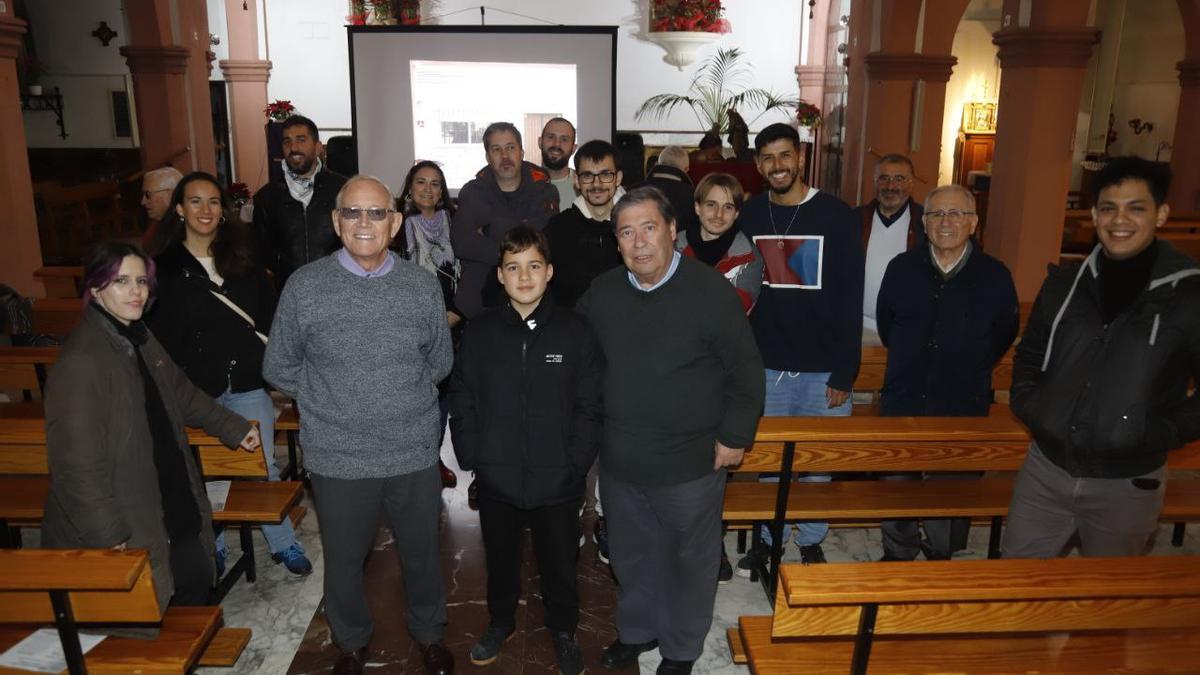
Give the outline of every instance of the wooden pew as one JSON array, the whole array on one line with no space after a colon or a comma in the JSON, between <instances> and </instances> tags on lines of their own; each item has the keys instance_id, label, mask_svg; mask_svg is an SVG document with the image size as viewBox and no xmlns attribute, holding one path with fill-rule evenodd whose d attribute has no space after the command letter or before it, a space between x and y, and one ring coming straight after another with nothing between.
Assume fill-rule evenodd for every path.
<instances>
[{"instance_id":1,"label":"wooden pew","mask_svg":"<svg viewBox=\"0 0 1200 675\"><path fill-rule=\"evenodd\" d=\"M22 392L23 399L28 402L40 398L43 392L48 369L56 360L60 351L59 347L22 347L0 346L0 390L18 390Z\"/></svg>"},{"instance_id":2,"label":"wooden pew","mask_svg":"<svg viewBox=\"0 0 1200 675\"><path fill-rule=\"evenodd\" d=\"M854 391L859 393L866 392L872 393L877 398L884 384L887 360L887 348L880 346L863 346L859 372L854 384ZM992 389L997 392L1010 390L1012 385L1014 348L1010 348L998 362L992 373ZM855 414L861 414L868 412L856 409ZM1028 313L1023 315L1022 322L1028 318ZM1021 311L1027 311L1024 303Z\"/></svg>"},{"instance_id":3,"label":"wooden pew","mask_svg":"<svg viewBox=\"0 0 1200 675\"><path fill-rule=\"evenodd\" d=\"M83 266L46 266L34 271L33 276L37 279L41 280L46 291L46 298L80 298L82 294L82 288Z\"/></svg>"},{"instance_id":4,"label":"wooden pew","mask_svg":"<svg viewBox=\"0 0 1200 675\"><path fill-rule=\"evenodd\" d=\"M231 486L224 510L213 513L213 525L238 529L243 554L228 570L218 586L218 597L223 597L243 574L250 583L257 579L251 529L258 525L279 523L291 514L301 517L304 511L296 511L303 491L301 483L267 481L267 467L260 451L229 450L218 439L199 430L188 428L188 440L199 459L201 471L206 479L231 479ZM0 406L0 532L8 538L4 545L11 546L19 543L19 533L10 531L11 524L40 524L49 487L44 420L36 403L18 407Z\"/></svg>"},{"instance_id":5,"label":"wooden pew","mask_svg":"<svg viewBox=\"0 0 1200 675\"><path fill-rule=\"evenodd\" d=\"M731 481L727 486L722 519L733 522L768 522L776 535L784 522L803 520L876 524L887 518L968 517L990 519L989 556L998 556L1002 521L1008 510L1013 480L1011 475L936 481L837 481L825 483L792 483L795 470L823 473L933 471L962 472L974 471L1013 472L1020 468L1029 444L1029 434L1006 406L994 406L988 417L827 417L813 418L763 417L754 443L736 472L779 472L780 483ZM1182 523L1200 519L1200 479L1173 478L1168 481L1161 518L1167 522ZM761 580L769 598L774 596L775 575L784 547L779 537L774 535L768 562L751 575ZM1200 469L1200 441L1170 453L1169 464L1171 469Z\"/></svg>"},{"instance_id":6,"label":"wooden pew","mask_svg":"<svg viewBox=\"0 0 1200 675\"><path fill-rule=\"evenodd\" d=\"M33 330L35 334L59 336L67 336L82 319L84 306L79 298L48 298L35 300L32 305L33 321Z\"/></svg>"},{"instance_id":7,"label":"wooden pew","mask_svg":"<svg viewBox=\"0 0 1200 675\"><path fill-rule=\"evenodd\" d=\"M740 618L738 634L753 673L839 672L870 673L913 672L1194 672L1200 657L1200 559L1194 556L1125 558L1060 558L1041 560L934 561L903 563L835 563L783 566L773 616Z\"/></svg>"},{"instance_id":8,"label":"wooden pew","mask_svg":"<svg viewBox=\"0 0 1200 675\"><path fill-rule=\"evenodd\" d=\"M69 550L0 550L0 624L10 624L14 627L0 629L0 652L10 648L30 634L32 624L56 625L70 673L100 672L188 673L197 664L234 665L249 638L249 629L221 627L222 614L220 606L159 608L147 551ZM79 623L155 625L160 630L153 640L108 637L84 656L79 648ZM0 668L0 673L26 672Z\"/></svg>"}]
</instances>

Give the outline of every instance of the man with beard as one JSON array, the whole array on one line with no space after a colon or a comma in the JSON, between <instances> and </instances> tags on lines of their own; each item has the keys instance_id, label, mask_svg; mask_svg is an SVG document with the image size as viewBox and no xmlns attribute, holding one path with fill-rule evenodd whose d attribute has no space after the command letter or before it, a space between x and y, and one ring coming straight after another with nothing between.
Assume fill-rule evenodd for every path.
<instances>
[{"instance_id":1,"label":"man with beard","mask_svg":"<svg viewBox=\"0 0 1200 675\"><path fill-rule=\"evenodd\" d=\"M503 293L494 273L501 240L510 229L519 225L525 225L540 231L551 217L559 212L559 193L550 182L548 174L543 169L525 161L521 135L515 126L507 122L495 122L484 131L483 143L488 164L475 177L461 188L458 198L459 204L451 228L451 245L461 262L461 272L455 298L455 306L469 321L486 306L503 300Z\"/></svg>"},{"instance_id":2,"label":"man with beard","mask_svg":"<svg viewBox=\"0 0 1200 675\"><path fill-rule=\"evenodd\" d=\"M855 208L862 225L862 243L865 254L865 266L863 312L863 339L865 344L880 345L876 319L876 303L884 273L890 261L899 254L912 249L925 240L922 225L923 206L912 201L913 165L909 157L899 154L888 154L881 158L875 166L876 199Z\"/></svg>"},{"instance_id":3,"label":"man with beard","mask_svg":"<svg viewBox=\"0 0 1200 675\"><path fill-rule=\"evenodd\" d=\"M739 220L743 232L751 238L765 261L763 285L750 319L766 370L765 416L848 416L851 412L850 394L858 371L861 354L863 278L863 257L859 230L852 211L845 203L803 183L804 152L796 129L780 122L764 128L756 137L757 167L770 189L746 202ZM798 525L797 543L804 563L825 562L820 544L828 530L827 523L804 522ZM738 573L746 577L766 557L769 548L758 544L738 563ZM802 476L800 481L829 481L829 474ZM780 549L787 540L790 528L784 525ZM770 544L770 534L764 527L764 539Z\"/></svg>"},{"instance_id":4,"label":"man with beard","mask_svg":"<svg viewBox=\"0 0 1200 675\"><path fill-rule=\"evenodd\" d=\"M555 275L551 285L555 300L563 306L572 307L598 275L621 264L622 260L618 250L610 216L614 204L625 192L620 186L623 175L616 166L614 146L604 140L593 140L581 145L575 156L575 180L581 194L569 207L551 219L545 230L555 262Z\"/></svg>"},{"instance_id":5,"label":"man with beard","mask_svg":"<svg viewBox=\"0 0 1200 675\"><path fill-rule=\"evenodd\" d=\"M257 235L261 260L273 273L277 289L282 289L288 277L302 265L327 255L340 246L331 218L335 197L346 181L345 177L324 168L320 157L322 148L317 127L311 119L296 114L284 121L282 130L283 178L264 185L253 198L253 225Z\"/></svg>"},{"instance_id":6,"label":"man with beard","mask_svg":"<svg viewBox=\"0 0 1200 675\"><path fill-rule=\"evenodd\" d=\"M549 175L550 181L559 192L559 211L568 211L579 193L575 184L574 173L568 165L576 146L576 131L571 122L561 117L554 117L546 123L538 140L538 144L542 157L542 166Z\"/></svg>"}]
</instances>

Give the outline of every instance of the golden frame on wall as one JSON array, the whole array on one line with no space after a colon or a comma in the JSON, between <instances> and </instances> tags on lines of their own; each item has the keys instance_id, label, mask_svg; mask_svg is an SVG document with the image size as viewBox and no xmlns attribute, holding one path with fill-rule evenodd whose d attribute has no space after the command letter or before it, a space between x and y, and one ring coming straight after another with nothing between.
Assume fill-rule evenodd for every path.
<instances>
[{"instance_id":1,"label":"golden frame on wall","mask_svg":"<svg viewBox=\"0 0 1200 675\"><path fill-rule=\"evenodd\" d=\"M996 127L997 103L969 102L964 104L962 124L964 133L995 133Z\"/></svg>"}]
</instances>

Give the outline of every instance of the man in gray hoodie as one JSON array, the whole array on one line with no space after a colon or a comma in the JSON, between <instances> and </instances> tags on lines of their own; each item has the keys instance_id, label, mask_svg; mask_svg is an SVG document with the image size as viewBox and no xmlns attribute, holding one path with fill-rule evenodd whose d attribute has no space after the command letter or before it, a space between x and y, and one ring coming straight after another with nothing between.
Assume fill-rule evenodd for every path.
<instances>
[{"instance_id":1,"label":"man in gray hoodie","mask_svg":"<svg viewBox=\"0 0 1200 675\"><path fill-rule=\"evenodd\" d=\"M436 384L447 376L452 366L452 349L440 287L434 277L417 266L399 261L387 246L401 225L389 188L376 178L358 175L347 182L337 196L332 222L344 248L296 270L285 287L277 308L264 360L264 377L279 390L296 399L301 417L300 438L311 477L325 558L324 588L326 613L333 638L341 652L333 673L361 673L373 627L363 585L363 565L375 539L380 511L386 513L403 570L409 632L419 644L427 674L453 673L453 658L441 643L446 620L446 600L439 559L440 476L438 468L440 428Z\"/></svg>"}]
</instances>

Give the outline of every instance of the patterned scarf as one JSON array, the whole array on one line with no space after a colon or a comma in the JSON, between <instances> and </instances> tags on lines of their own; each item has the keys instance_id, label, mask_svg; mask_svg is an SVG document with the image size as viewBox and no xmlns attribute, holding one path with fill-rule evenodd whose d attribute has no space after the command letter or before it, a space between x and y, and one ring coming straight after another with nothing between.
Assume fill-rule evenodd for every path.
<instances>
[{"instance_id":1,"label":"patterned scarf","mask_svg":"<svg viewBox=\"0 0 1200 675\"><path fill-rule=\"evenodd\" d=\"M419 213L409 216L405 222L408 257L435 274L447 265L454 266L455 260L450 240L450 221L448 211L443 209L436 212L432 218L427 218Z\"/></svg>"},{"instance_id":2,"label":"patterned scarf","mask_svg":"<svg viewBox=\"0 0 1200 675\"><path fill-rule=\"evenodd\" d=\"M311 200L315 181L315 177L322 168L322 161L317 157L311 170L307 175L293 173L288 166L286 160L281 160L284 172L285 181L292 197L303 204L306 209Z\"/></svg>"}]
</instances>

